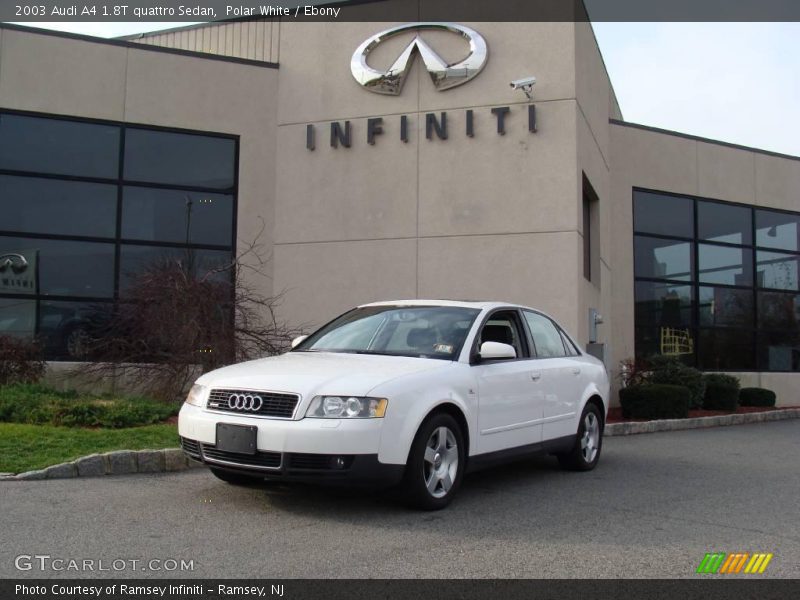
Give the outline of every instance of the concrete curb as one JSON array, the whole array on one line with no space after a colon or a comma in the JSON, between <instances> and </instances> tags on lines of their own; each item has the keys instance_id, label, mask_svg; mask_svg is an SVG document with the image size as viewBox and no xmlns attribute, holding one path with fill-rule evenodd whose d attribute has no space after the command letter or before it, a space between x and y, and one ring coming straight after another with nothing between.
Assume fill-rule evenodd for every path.
<instances>
[{"instance_id":1,"label":"concrete curb","mask_svg":"<svg viewBox=\"0 0 800 600\"><path fill-rule=\"evenodd\" d=\"M141 450L137 451L123 450L85 456L69 462L51 466L44 469L25 472L15 475L0 475L0 481L8 481L57 479L79 477L91 477L140 473L173 472L203 466L198 462L187 458L181 449L172 448L159 450Z\"/></svg>"},{"instance_id":2,"label":"concrete curb","mask_svg":"<svg viewBox=\"0 0 800 600\"><path fill-rule=\"evenodd\" d=\"M764 422L793 419L800 418L800 408L791 408L749 413L678 419L659 420L640 422L613 423L605 425L604 436L609 437L657 432L693 429Z\"/></svg>"}]
</instances>

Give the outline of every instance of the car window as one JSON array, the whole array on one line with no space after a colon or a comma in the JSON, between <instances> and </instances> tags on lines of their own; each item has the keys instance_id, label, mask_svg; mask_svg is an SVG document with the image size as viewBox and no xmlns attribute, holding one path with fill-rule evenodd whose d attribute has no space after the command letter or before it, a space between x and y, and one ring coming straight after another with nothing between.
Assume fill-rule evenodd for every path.
<instances>
[{"instance_id":1,"label":"car window","mask_svg":"<svg viewBox=\"0 0 800 600\"><path fill-rule=\"evenodd\" d=\"M525 357L527 354L523 345L521 336L517 321L513 313L507 312L497 312L483 325L479 339L479 345L488 341L503 343L513 346L518 357Z\"/></svg>"},{"instance_id":2,"label":"car window","mask_svg":"<svg viewBox=\"0 0 800 600\"><path fill-rule=\"evenodd\" d=\"M540 314L528 311L524 311L524 315L531 332L534 344L536 355L539 358L548 358L565 356L565 348L560 332L552 321L548 318Z\"/></svg>"},{"instance_id":3,"label":"car window","mask_svg":"<svg viewBox=\"0 0 800 600\"><path fill-rule=\"evenodd\" d=\"M362 307L349 312L320 329L298 345L294 351L314 351L398 355L455 360L479 310L459 307L431 306L400 307L387 305Z\"/></svg>"},{"instance_id":4,"label":"car window","mask_svg":"<svg viewBox=\"0 0 800 600\"><path fill-rule=\"evenodd\" d=\"M580 353L574 344L566 334L564 331L559 329L566 352L568 356L579 356Z\"/></svg>"}]
</instances>

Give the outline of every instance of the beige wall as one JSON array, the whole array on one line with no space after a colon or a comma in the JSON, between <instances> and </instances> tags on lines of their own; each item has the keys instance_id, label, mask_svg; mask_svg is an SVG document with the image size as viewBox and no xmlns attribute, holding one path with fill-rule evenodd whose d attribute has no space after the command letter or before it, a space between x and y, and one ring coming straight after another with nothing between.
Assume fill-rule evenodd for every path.
<instances>
[{"instance_id":1,"label":"beige wall","mask_svg":"<svg viewBox=\"0 0 800 600\"><path fill-rule=\"evenodd\" d=\"M610 132L612 163L611 194L614 229L610 251L613 289L612 314L617 360L634 355L634 302L632 188L639 187L774 208L800 210L798 195L800 188L800 161L772 155L755 150L733 147L683 136L617 124L612 124ZM760 385L776 391L779 405L797 404L798 375L782 373L737 374L745 385Z\"/></svg>"}]
</instances>

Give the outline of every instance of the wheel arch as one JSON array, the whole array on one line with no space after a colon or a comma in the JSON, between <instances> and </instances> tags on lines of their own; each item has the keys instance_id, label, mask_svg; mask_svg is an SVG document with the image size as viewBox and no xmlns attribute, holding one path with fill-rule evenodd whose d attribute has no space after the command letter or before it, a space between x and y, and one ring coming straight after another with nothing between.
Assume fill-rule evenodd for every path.
<instances>
[{"instance_id":1,"label":"wheel arch","mask_svg":"<svg viewBox=\"0 0 800 600\"><path fill-rule=\"evenodd\" d=\"M581 415L587 405L592 404L597 407L601 414L601 429L604 429L607 416L607 408L601 395L596 391L591 392L583 404L581 410Z\"/></svg>"}]
</instances>

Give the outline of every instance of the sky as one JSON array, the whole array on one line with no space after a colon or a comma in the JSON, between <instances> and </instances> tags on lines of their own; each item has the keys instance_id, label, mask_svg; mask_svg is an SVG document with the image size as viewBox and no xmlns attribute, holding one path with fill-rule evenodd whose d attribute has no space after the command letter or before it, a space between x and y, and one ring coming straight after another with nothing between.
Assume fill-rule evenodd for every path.
<instances>
[{"instance_id":1,"label":"sky","mask_svg":"<svg viewBox=\"0 0 800 600\"><path fill-rule=\"evenodd\" d=\"M672 130L777 152L800 156L800 23L666 23L593 23L596 37L626 121ZM105 37L113 37L189 24L152 23L38 23L37 26Z\"/></svg>"}]
</instances>

